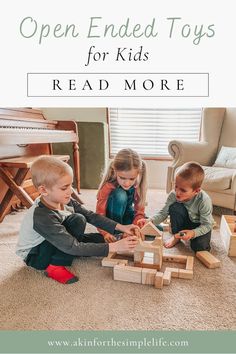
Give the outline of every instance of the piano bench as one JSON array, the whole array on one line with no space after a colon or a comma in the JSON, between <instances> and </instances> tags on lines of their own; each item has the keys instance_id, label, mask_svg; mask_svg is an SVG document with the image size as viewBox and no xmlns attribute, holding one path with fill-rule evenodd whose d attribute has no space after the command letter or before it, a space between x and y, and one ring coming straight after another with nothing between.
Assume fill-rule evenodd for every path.
<instances>
[{"instance_id":1,"label":"piano bench","mask_svg":"<svg viewBox=\"0 0 236 354\"><path fill-rule=\"evenodd\" d=\"M23 186L22 186L32 164L37 158L45 155L39 155L37 156L26 156L10 158L2 159L0 161L0 176L7 186L8 187L0 205L0 223L5 216L5 215L9 213L11 207L11 203L15 195L19 199L22 204L28 208L33 204L33 200L28 193L24 190ZM67 163L69 159L69 155L49 155L55 157ZM16 173L12 174L9 171L9 169L16 169Z\"/></svg>"},{"instance_id":2,"label":"piano bench","mask_svg":"<svg viewBox=\"0 0 236 354\"><path fill-rule=\"evenodd\" d=\"M0 160L0 167L17 168L25 168L30 169L31 166L35 160L41 156L43 156L45 155L40 155L40 156L36 155L38 156L26 156L18 157L3 159ZM70 159L69 155L48 155L54 157L55 157L63 161L68 162L69 158Z\"/></svg>"}]
</instances>

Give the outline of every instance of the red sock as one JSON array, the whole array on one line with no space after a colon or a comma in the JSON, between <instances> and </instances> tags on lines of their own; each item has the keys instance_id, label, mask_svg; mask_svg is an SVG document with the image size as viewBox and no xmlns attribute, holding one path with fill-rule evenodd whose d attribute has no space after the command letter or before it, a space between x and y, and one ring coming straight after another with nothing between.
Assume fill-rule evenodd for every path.
<instances>
[{"instance_id":1,"label":"red sock","mask_svg":"<svg viewBox=\"0 0 236 354\"><path fill-rule=\"evenodd\" d=\"M63 266L49 265L45 270L45 272L44 272L46 276L51 278L61 283L66 284L70 284L78 281L78 277L74 275L74 274L70 272Z\"/></svg>"}]
</instances>

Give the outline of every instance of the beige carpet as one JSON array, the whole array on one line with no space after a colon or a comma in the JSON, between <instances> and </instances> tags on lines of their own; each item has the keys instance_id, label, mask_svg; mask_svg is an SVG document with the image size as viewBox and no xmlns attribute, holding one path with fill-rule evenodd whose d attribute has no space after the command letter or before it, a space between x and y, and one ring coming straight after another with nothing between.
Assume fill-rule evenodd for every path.
<instances>
[{"instance_id":1,"label":"beige carpet","mask_svg":"<svg viewBox=\"0 0 236 354\"><path fill-rule=\"evenodd\" d=\"M42 273L26 267L22 261L15 255L15 245L20 222L25 212L7 216L0 226L0 261L1 265L0 282L0 330L28 330L32 329L77 330L91 329L96 330L110 329L175 330L195 330L236 329L236 258L228 258L221 241L218 229L214 230L212 242L212 253L222 261L222 267L214 270L206 269L196 258L195 263L193 280L173 279L170 285L165 287L161 290L156 290L151 286L113 281L111 268L101 268L101 258L84 258L75 260L72 267L74 272L80 276L80 282L69 285L61 285L45 277ZM165 192L150 190L148 196L147 214L151 214L163 205L165 198ZM82 196L88 208L94 209L95 201L95 191L82 191ZM170 251L177 254L193 254L189 248L182 244Z\"/></svg>"}]
</instances>

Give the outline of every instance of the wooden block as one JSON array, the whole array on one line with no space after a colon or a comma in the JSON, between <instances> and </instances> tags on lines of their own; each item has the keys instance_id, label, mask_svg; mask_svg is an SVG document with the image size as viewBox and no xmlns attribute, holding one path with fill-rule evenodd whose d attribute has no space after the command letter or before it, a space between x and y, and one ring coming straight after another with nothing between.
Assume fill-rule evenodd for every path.
<instances>
[{"instance_id":1,"label":"wooden block","mask_svg":"<svg viewBox=\"0 0 236 354\"><path fill-rule=\"evenodd\" d=\"M113 276L114 274L114 280L124 281L128 282L139 283L141 284L142 280L142 268L138 268L129 266L119 265L115 265L113 269L114 269Z\"/></svg>"},{"instance_id":2,"label":"wooden block","mask_svg":"<svg viewBox=\"0 0 236 354\"><path fill-rule=\"evenodd\" d=\"M232 234L230 241L230 243L228 251L228 256L232 257L236 257L236 236L233 236Z\"/></svg>"},{"instance_id":3,"label":"wooden block","mask_svg":"<svg viewBox=\"0 0 236 354\"><path fill-rule=\"evenodd\" d=\"M132 250L130 251L121 251L117 252L115 257L112 258L115 258L117 256L121 256L119 255L126 257L133 258L134 256L134 251Z\"/></svg>"},{"instance_id":4,"label":"wooden block","mask_svg":"<svg viewBox=\"0 0 236 354\"><path fill-rule=\"evenodd\" d=\"M163 272L156 272L154 286L156 287L154 288L159 288L159 289L163 288Z\"/></svg>"},{"instance_id":5,"label":"wooden block","mask_svg":"<svg viewBox=\"0 0 236 354\"><path fill-rule=\"evenodd\" d=\"M213 269L219 267L220 267L220 261L210 253L207 251L198 251L200 252L196 252L196 257L208 268Z\"/></svg>"},{"instance_id":6,"label":"wooden block","mask_svg":"<svg viewBox=\"0 0 236 354\"><path fill-rule=\"evenodd\" d=\"M163 245L162 237L155 237L155 238L151 244L153 246L157 246L162 247Z\"/></svg>"},{"instance_id":7,"label":"wooden block","mask_svg":"<svg viewBox=\"0 0 236 354\"><path fill-rule=\"evenodd\" d=\"M163 285L169 285L171 281L171 272L166 270L165 271L163 275Z\"/></svg>"},{"instance_id":8,"label":"wooden block","mask_svg":"<svg viewBox=\"0 0 236 354\"><path fill-rule=\"evenodd\" d=\"M153 269L142 268L142 284L150 285L154 285L156 273L157 271Z\"/></svg>"},{"instance_id":9,"label":"wooden block","mask_svg":"<svg viewBox=\"0 0 236 354\"><path fill-rule=\"evenodd\" d=\"M134 267L146 268L160 270L160 265L158 264L153 264L151 263L150 259L151 258L147 259L147 263L141 262L136 262L134 263Z\"/></svg>"},{"instance_id":10,"label":"wooden block","mask_svg":"<svg viewBox=\"0 0 236 354\"><path fill-rule=\"evenodd\" d=\"M160 249L154 252L153 260L153 264L159 264L161 268L162 264L162 253Z\"/></svg>"},{"instance_id":11,"label":"wooden block","mask_svg":"<svg viewBox=\"0 0 236 354\"><path fill-rule=\"evenodd\" d=\"M137 263L141 263L143 260L144 256L144 252L140 251L135 251L134 254L134 262Z\"/></svg>"},{"instance_id":12,"label":"wooden block","mask_svg":"<svg viewBox=\"0 0 236 354\"><path fill-rule=\"evenodd\" d=\"M147 257L145 255L141 263L140 261L140 263L150 264L153 265L154 264L153 261L153 256L151 257Z\"/></svg>"},{"instance_id":13,"label":"wooden block","mask_svg":"<svg viewBox=\"0 0 236 354\"><path fill-rule=\"evenodd\" d=\"M187 260L188 256L182 255L163 255L163 261L170 262L181 263L185 264Z\"/></svg>"},{"instance_id":14,"label":"wooden block","mask_svg":"<svg viewBox=\"0 0 236 354\"><path fill-rule=\"evenodd\" d=\"M172 268L168 267L167 266L166 271L171 272L171 277L176 278L180 277L179 276L179 268Z\"/></svg>"},{"instance_id":15,"label":"wooden block","mask_svg":"<svg viewBox=\"0 0 236 354\"><path fill-rule=\"evenodd\" d=\"M135 266L140 266L139 262L140 263L143 263L144 254L147 253L152 253L153 255L153 261L152 263L157 265L157 266L153 268L158 269L160 269L162 264L162 242L161 240L161 245L158 239L158 245L152 244L154 243L140 241L138 245L135 247L134 252L134 260Z\"/></svg>"},{"instance_id":16,"label":"wooden block","mask_svg":"<svg viewBox=\"0 0 236 354\"><path fill-rule=\"evenodd\" d=\"M105 258L107 258L111 259L116 257L117 253L115 252L109 252L108 256Z\"/></svg>"},{"instance_id":17,"label":"wooden block","mask_svg":"<svg viewBox=\"0 0 236 354\"><path fill-rule=\"evenodd\" d=\"M179 272L178 277L182 279L193 279L193 271L191 270L183 269L179 269Z\"/></svg>"},{"instance_id":18,"label":"wooden block","mask_svg":"<svg viewBox=\"0 0 236 354\"><path fill-rule=\"evenodd\" d=\"M151 258L153 261L153 253L151 252L145 252L144 254L144 258Z\"/></svg>"},{"instance_id":19,"label":"wooden block","mask_svg":"<svg viewBox=\"0 0 236 354\"><path fill-rule=\"evenodd\" d=\"M141 228L141 231L143 235L158 236L162 236L162 232L150 221Z\"/></svg>"},{"instance_id":20,"label":"wooden block","mask_svg":"<svg viewBox=\"0 0 236 354\"><path fill-rule=\"evenodd\" d=\"M106 257L105 256L102 260L102 266L107 267L113 267L118 264L122 264L126 265L128 264L128 260L118 259L114 259Z\"/></svg>"},{"instance_id":21,"label":"wooden block","mask_svg":"<svg viewBox=\"0 0 236 354\"><path fill-rule=\"evenodd\" d=\"M236 242L236 232L235 228L236 216L232 215L222 215L220 226L220 232L225 248L228 253L228 256L235 257L236 257L236 246L235 248Z\"/></svg>"},{"instance_id":22,"label":"wooden block","mask_svg":"<svg viewBox=\"0 0 236 354\"><path fill-rule=\"evenodd\" d=\"M186 266L186 270L193 270L194 258L195 257L189 256L187 258Z\"/></svg>"},{"instance_id":23,"label":"wooden block","mask_svg":"<svg viewBox=\"0 0 236 354\"><path fill-rule=\"evenodd\" d=\"M236 236L235 238L231 238L231 243L229 249L229 254L227 255L231 256L234 256L234 252L236 251Z\"/></svg>"},{"instance_id":24,"label":"wooden block","mask_svg":"<svg viewBox=\"0 0 236 354\"><path fill-rule=\"evenodd\" d=\"M136 247L135 246L134 253L137 251L140 252L144 252L153 253L157 250L160 249L161 246L156 246L155 244L153 245L152 243L143 241L140 241ZM154 240L153 242L155 242Z\"/></svg>"},{"instance_id":25,"label":"wooden block","mask_svg":"<svg viewBox=\"0 0 236 354\"><path fill-rule=\"evenodd\" d=\"M139 267L155 269L160 269L162 264L162 240L158 239L160 240L155 240L152 242L144 242L140 240L134 251L134 263L135 267Z\"/></svg>"}]
</instances>

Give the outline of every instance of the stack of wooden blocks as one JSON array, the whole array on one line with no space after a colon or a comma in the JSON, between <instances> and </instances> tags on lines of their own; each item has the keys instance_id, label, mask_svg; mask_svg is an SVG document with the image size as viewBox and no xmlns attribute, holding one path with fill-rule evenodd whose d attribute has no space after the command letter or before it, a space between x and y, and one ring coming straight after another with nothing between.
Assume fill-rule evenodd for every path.
<instances>
[{"instance_id":1,"label":"stack of wooden blocks","mask_svg":"<svg viewBox=\"0 0 236 354\"><path fill-rule=\"evenodd\" d=\"M154 285L155 288L161 288L165 285L169 285L172 278L193 279L193 264L194 258L191 256L166 256L162 259L170 262L174 262L185 263L186 266L185 269L179 268L172 268L166 267L164 272L159 271L153 268L149 268L145 266L141 263L139 267L135 266L131 266L125 265L122 261L121 265L118 261L118 264L114 266L114 280L117 280L131 282L149 285ZM151 265L154 266L154 264Z\"/></svg>"},{"instance_id":2,"label":"stack of wooden blocks","mask_svg":"<svg viewBox=\"0 0 236 354\"><path fill-rule=\"evenodd\" d=\"M117 280L131 282L149 285L153 285L157 288L161 288L165 285L169 285L172 277L186 279L193 279L193 266L194 258L190 256L175 255L163 256L163 248L162 233L149 221L141 230L142 234L155 237L154 242L147 242L140 240L132 255L134 260L134 266L128 266L128 260L116 258L117 254L115 253L110 253L108 257L105 257L102 261L102 266L113 267L114 271L114 280ZM185 264L185 269L179 268L166 268L164 272L160 272L163 261Z\"/></svg>"},{"instance_id":3,"label":"stack of wooden blocks","mask_svg":"<svg viewBox=\"0 0 236 354\"><path fill-rule=\"evenodd\" d=\"M169 285L172 278L189 279L193 279L193 273L194 257L185 255L163 255L163 246L162 233L150 221L141 229L142 235L154 236L155 238L153 242L146 242L140 239L138 244L135 248L133 252L120 255L121 254L111 253L102 260L102 266L109 267L113 267L113 272L114 280L150 285L154 285L155 288L163 289L163 285ZM220 267L220 261L207 251L201 251L196 253L196 257L208 268L212 269ZM180 268L168 267L165 268L164 272L161 271L163 262L182 264ZM134 266L128 265L128 260L118 258L116 257L128 256L133 258L134 262Z\"/></svg>"}]
</instances>

